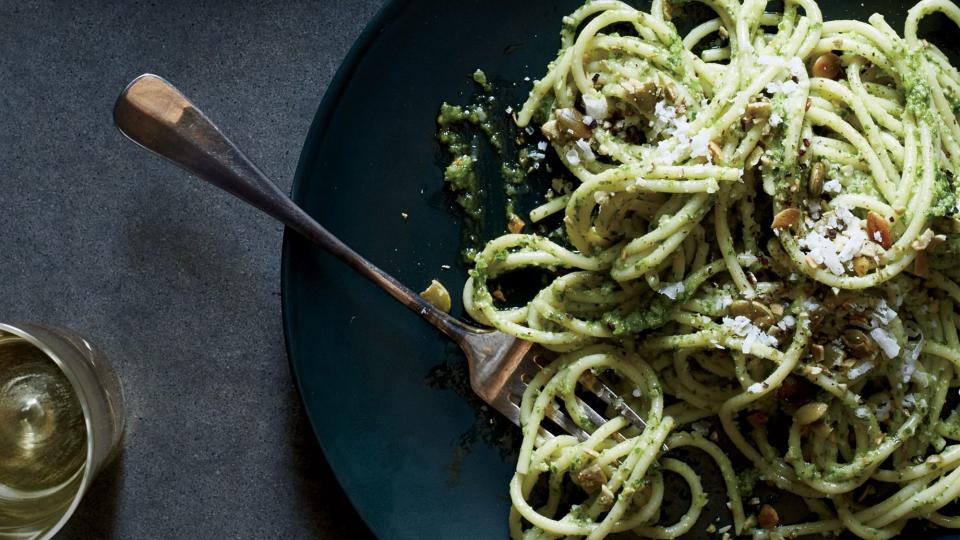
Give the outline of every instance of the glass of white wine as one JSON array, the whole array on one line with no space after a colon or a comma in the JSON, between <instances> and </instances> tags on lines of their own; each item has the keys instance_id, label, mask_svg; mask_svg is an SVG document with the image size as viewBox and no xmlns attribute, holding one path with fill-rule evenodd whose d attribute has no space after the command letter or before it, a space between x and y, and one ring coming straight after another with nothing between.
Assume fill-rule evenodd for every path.
<instances>
[{"instance_id":1,"label":"glass of white wine","mask_svg":"<svg viewBox=\"0 0 960 540\"><path fill-rule=\"evenodd\" d=\"M122 390L115 373L102 353L83 338L69 330L31 324L0 324L0 540L48 538L56 534L71 516L94 478L113 456L120 445L125 425Z\"/></svg>"}]
</instances>

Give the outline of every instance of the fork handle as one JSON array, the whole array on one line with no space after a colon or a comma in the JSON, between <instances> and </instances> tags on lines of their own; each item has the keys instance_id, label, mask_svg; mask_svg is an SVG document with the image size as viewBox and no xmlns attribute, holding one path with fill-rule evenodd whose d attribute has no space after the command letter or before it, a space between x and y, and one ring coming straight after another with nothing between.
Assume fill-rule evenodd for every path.
<instances>
[{"instance_id":1,"label":"fork handle","mask_svg":"<svg viewBox=\"0 0 960 540\"><path fill-rule=\"evenodd\" d=\"M309 239L378 285L392 296L459 343L470 333L480 332L437 308L361 256L318 223L288 197L226 137L212 121L169 82L157 75L145 74L133 80L119 96L113 111L115 124L123 134L142 147L168 159L188 171L257 208Z\"/></svg>"}]
</instances>

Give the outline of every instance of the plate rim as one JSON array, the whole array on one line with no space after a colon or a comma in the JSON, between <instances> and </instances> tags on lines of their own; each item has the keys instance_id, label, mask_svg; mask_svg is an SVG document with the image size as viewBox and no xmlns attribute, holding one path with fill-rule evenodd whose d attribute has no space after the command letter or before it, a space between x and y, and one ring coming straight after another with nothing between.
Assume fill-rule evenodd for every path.
<instances>
[{"instance_id":1,"label":"plate rim","mask_svg":"<svg viewBox=\"0 0 960 540\"><path fill-rule=\"evenodd\" d=\"M327 133L338 103L344 94L356 70L367 53L382 33L413 0L386 0L365 26L344 57L329 84L314 115L300 151L296 168L289 194L291 199L299 205L299 200L306 183L304 173L307 166L307 155ZM325 460L328 452L323 440L318 433L318 424L305 402L305 392L292 348L293 334L291 320L292 302L289 295L291 264L291 239L300 234L285 226L282 239L280 279L282 324L287 363L294 382L301 407L308 421L313 438L319 446ZM381 537L380 531L375 530L366 510L359 506L353 495L344 486L340 471L330 465L332 474L351 506L374 537Z\"/></svg>"}]
</instances>

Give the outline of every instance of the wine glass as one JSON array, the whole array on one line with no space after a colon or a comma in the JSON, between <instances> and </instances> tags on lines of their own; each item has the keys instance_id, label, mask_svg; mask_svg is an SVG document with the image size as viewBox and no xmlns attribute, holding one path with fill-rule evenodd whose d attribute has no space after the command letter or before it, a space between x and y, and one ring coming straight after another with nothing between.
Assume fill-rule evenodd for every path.
<instances>
[{"instance_id":1,"label":"wine glass","mask_svg":"<svg viewBox=\"0 0 960 540\"><path fill-rule=\"evenodd\" d=\"M73 331L35 324L0 324L0 540L48 538L56 534L71 516L94 478L119 449L125 426L122 389L112 366L99 350Z\"/></svg>"}]
</instances>

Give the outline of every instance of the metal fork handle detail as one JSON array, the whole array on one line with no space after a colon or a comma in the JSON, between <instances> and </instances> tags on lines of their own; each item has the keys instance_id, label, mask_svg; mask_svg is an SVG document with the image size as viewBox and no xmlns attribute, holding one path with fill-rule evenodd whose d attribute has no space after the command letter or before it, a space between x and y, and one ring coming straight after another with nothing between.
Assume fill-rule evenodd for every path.
<instances>
[{"instance_id":1,"label":"metal fork handle detail","mask_svg":"<svg viewBox=\"0 0 960 540\"><path fill-rule=\"evenodd\" d=\"M318 223L287 196L226 137L212 121L168 81L156 75L144 74L133 80L119 96L113 111L114 121L119 130L135 143L167 159L204 180L261 210L315 243L372 281L406 306L460 344L468 334L484 331L469 326L435 307L357 253Z\"/></svg>"}]
</instances>

